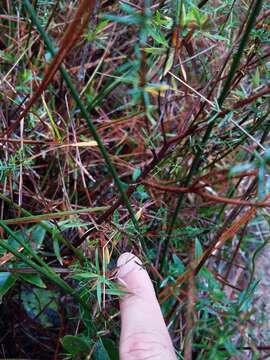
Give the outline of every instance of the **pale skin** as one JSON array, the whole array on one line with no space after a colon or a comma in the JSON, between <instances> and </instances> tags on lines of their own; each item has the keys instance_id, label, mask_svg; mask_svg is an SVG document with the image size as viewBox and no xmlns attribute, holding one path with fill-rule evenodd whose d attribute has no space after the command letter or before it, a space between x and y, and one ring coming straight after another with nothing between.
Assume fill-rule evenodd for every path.
<instances>
[{"instance_id":1,"label":"pale skin","mask_svg":"<svg viewBox=\"0 0 270 360\"><path fill-rule=\"evenodd\" d=\"M151 280L146 270L140 266L141 262L137 257L130 253L124 253L119 257L117 265L119 269L118 274L118 279L119 283L127 288L129 294L123 296L122 300L120 301L121 321L120 350L120 360L176 360L175 351L160 309Z\"/></svg>"}]
</instances>

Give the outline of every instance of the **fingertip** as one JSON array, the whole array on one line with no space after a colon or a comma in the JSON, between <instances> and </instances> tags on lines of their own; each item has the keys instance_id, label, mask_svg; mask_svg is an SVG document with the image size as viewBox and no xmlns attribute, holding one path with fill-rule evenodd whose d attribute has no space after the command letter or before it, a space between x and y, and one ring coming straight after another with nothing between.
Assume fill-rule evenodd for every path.
<instances>
[{"instance_id":1,"label":"fingertip","mask_svg":"<svg viewBox=\"0 0 270 360\"><path fill-rule=\"evenodd\" d=\"M122 254L119 258L117 263L118 269L117 277L120 284L125 286L125 287L133 296L133 302L134 300L134 296L138 296L141 298L147 299L151 301L155 298L155 294L153 286L150 278L147 271L144 268L141 261L138 257L131 253L126 252ZM122 304L131 297L125 295L122 299Z\"/></svg>"},{"instance_id":2,"label":"fingertip","mask_svg":"<svg viewBox=\"0 0 270 360\"><path fill-rule=\"evenodd\" d=\"M117 262L117 266L121 266L125 265L130 262L135 262L141 264L141 260L135 255L129 252L124 252L126 253L121 254L118 259Z\"/></svg>"},{"instance_id":3,"label":"fingertip","mask_svg":"<svg viewBox=\"0 0 270 360\"><path fill-rule=\"evenodd\" d=\"M118 278L122 278L129 274L129 273L141 267L140 267L141 261L138 257L131 253L127 252L126 252L119 256L117 263L118 271L117 276Z\"/></svg>"},{"instance_id":4,"label":"fingertip","mask_svg":"<svg viewBox=\"0 0 270 360\"><path fill-rule=\"evenodd\" d=\"M146 351L145 355L149 354L148 349L151 354L153 341L161 352L165 354L164 358L171 359L175 358L170 356L173 352L173 347L155 293L151 280L147 272L142 265L142 263L138 257L131 253L125 252L117 260L118 272L117 276L120 284L125 286L128 291L121 299L120 303L121 321L120 354L120 359L140 358L135 355L139 355L140 349L146 347Z\"/></svg>"}]
</instances>

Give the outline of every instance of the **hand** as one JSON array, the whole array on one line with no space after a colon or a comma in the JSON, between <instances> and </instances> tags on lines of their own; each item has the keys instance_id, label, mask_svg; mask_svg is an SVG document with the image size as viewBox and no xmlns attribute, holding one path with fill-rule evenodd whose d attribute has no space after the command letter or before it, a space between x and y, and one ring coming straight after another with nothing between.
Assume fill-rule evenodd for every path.
<instances>
[{"instance_id":1,"label":"hand","mask_svg":"<svg viewBox=\"0 0 270 360\"><path fill-rule=\"evenodd\" d=\"M124 253L119 258L117 264L119 268L118 275L118 279L119 283L127 288L129 294L123 296L122 300L120 301L121 321L120 350L120 360L176 360L176 356L174 351L173 346L156 297L152 283L148 274L143 268L139 259L131 253Z\"/></svg>"}]
</instances>

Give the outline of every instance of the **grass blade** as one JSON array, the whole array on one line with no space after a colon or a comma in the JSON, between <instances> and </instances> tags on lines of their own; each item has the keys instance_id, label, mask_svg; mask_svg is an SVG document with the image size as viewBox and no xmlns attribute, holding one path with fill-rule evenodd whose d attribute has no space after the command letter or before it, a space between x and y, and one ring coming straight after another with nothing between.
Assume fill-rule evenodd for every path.
<instances>
[{"instance_id":1,"label":"grass blade","mask_svg":"<svg viewBox=\"0 0 270 360\"><path fill-rule=\"evenodd\" d=\"M51 281L57 285L68 294L70 295L87 310L90 310L89 306L84 302L76 291L72 288L53 271L29 246L24 242L2 221L0 221L0 225L6 232L8 234L21 245L28 254L28 255L33 257L36 261L40 263L39 265L28 257L14 249L13 247L7 244L5 240L0 241L0 246L15 256L29 266L34 269L38 272L46 277Z\"/></svg>"},{"instance_id":2,"label":"grass blade","mask_svg":"<svg viewBox=\"0 0 270 360\"><path fill-rule=\"evenodd\" d=\"M229 72L227 76L224 84L223 89L218 99L218 103L221 108L229 92L231 82L236 72L248 40L250 34L253 28L256 18L260 12L264 0L257 0L254 5L253 9L248 20L245 32L241 40L237 51L235 55ZM199 166L200 161L205 147L208 141L218 118L218 114L215 114L212 119L206 130L197 152L195 156L188 174L185 183L184 181L184 186L188 186L194 174L198 172ZM181 207L184 197L183 193L179 196L176 207L173 214L172 219L169 225L169 231L164 243L164 250L161 261L160 270L162 272L165 262L168 250L169 242L177 217L179 211Z\"/></svg>"},{"instance_id":3,"label":"grass blade","mask_svg":"<svg viewBox=\"0 0 270 360\"><path fill-rule=\"evenodd\" d=\"M116 170L104 145L100 137L99 136L86 108L82 101L78 92L72 82L67 72L61 64L60 69L61 73L77 105L80 110L83 117L85 119L93 137L97 143L101 153L113 178L118 189L123 199L129 213L134 226L138 233L140 233L140 229L127 195L120 180ZM41 36L52 55L56 55L56 51L50 39L44 30L39 21L37 17L36 13L34 9L28 0L23 0L23 4L28 12L31 19Z\"/></svg>"}]
</instances>

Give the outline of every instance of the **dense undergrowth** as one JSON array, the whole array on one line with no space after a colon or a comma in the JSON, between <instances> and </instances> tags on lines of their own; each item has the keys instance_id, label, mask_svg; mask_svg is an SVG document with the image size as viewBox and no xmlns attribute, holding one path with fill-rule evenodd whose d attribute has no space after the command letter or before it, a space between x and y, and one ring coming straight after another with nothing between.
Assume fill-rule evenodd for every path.
<instances>
[{"instance_id":1,"label":"dense undergrowth","mask_svg":"<svg viewBox=\"0 0 270 360\"><path fill-rule=\"evenodd\" d=\"M0 245L0 320L1 358L62 359L118 359L119 321L118 300L122 293L115 281L116 260L123 251L132 251L142 259L153 280L179 359L260 359L269 357L269 346L258 339L256 330L265 320L253 301L258 279L254 276L257 256L267 242L269 214L269 152L270 6L268 1L209 0L135 1L65 1L61 0L15 1L5 0L0 4L0 59L1 63L0 98L0 179L1 240ZM262 223L264 230L252 231Z\"/></svg>"}]
</instances>

